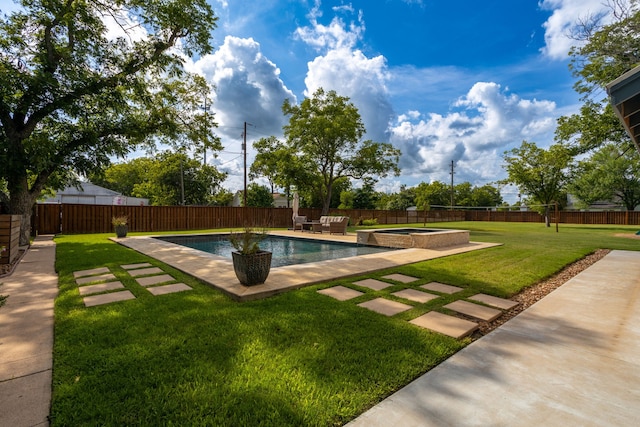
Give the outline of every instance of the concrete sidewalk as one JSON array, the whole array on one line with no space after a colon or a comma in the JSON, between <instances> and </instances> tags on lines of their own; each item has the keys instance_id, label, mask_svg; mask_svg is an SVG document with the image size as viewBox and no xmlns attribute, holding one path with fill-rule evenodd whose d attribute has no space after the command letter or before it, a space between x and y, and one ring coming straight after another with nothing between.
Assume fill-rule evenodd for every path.
<instances>
[{"instance_id":1,"label":"concrete sidewalk","mask_svg":"<svg viewBox=\"0 0 640 427\"><path fill-rule=\"evenodd\" d=\"M48 418L50 411L52 380L52 358L53 342L54 300L58 292L58 277L54 270L55 254L55 244L52 236L38 236L32 245L11 275L0 279L0 294L9 296L5 304L0 310L0 426L20 427L25 426L49 426Z\"/></svg>"},{"instance_id":2,"label":"concrete sidewalk","mask_svg":"<svg viewBox=\"0 0 640 427\"><path fill-rule=\"evenodd\" d=\"M640 424L640 251L613 251L604 258L501 327L462 350L438 366L349 423L349 427L400 426L558 426L562 425L597 426L631 426Z\"/></svg>"}]
</instances>

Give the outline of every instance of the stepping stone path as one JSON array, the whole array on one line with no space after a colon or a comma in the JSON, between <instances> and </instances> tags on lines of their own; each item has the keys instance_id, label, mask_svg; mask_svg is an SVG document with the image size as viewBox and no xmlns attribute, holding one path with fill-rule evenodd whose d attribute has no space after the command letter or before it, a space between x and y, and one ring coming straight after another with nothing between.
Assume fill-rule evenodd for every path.
<instances>
[{"instance_id":1,"label":"stepping stone path","mask_svg":"<svg viewBox=\"0 0 640 427\"><path fill-rule=\"evenodd\" d=\"M354 284L362 287L366 287L373 290L378 291L394 285L387 282L385 282L375 279L364 279L364 280L353 282Z\"/></svg>"},{"instance_id":2,"label":"stepping stone path","mask_svg":"<svg viewBox=\"0 0 640 427\"><path fill-rule=\"evenodd\" d=\"M444 284L436 282L431 282L420 287L424 289L447 294L452 294L463 290L463 288L458 287Z\"/></svg>"},{"instance_id":3,"label":"stepping stone path","mask_svg":"<svg viewBox=\"0 0 640 427\"><path fill-rule=\"evenodd\" d=\"M363 307L386 316L392 316L401 312L406 311L414 307L398 302L389 300L382 298L378 298L371 300L357 305Z\"/></svg>"},{"instance_id":4,"label":"stepping stone path","mask_svg":"<svg viewBox=\"0 0 640 427\"><path fill-rule=\"evenodd\" d=\"M123 290L124 286L109 270L107 266L93 269L80 271L73 273L85 306L88 307L120 301L135 299L134 295L128 290ZM176 281L171 275L165 274L163 270L148 263L121 265L132 277L137 277L136 282L147 289L152 295L160 295L193 289L184 283L166 283Z\"/></svg>"},{"instance_id":5,"label":"stepping stone path","mask_svg":"<svg viewBox=\"0 0 640 427\"><path fill-rule=\"evenodd\" d=\"M137 277L147 275L156 274L160 274L164 271L157 267L151 267L149 268L145 268L132 270L128 270L130 275L133 277Z\"/></svg>"},{"instance_id":6,"label":"stepping stone path","mask_svg":"<svg viewBox=\"0 0 640 427\"><path fill-rule=\"evenodd\" d=\"M382 278L396 281L404 283L409 283L418 280L418 278L413 277L401 274L390 274L392 275L383 276Z\"/></svg>"},{"instance_id":7,"label":"stepping stone path","mask_svg":"<svg viewBox=\"0 0 640 427\"><path fill-rule=\"evenodd\" d=\"M115 276L113 274L109 273L110 274L104 274L96 276L84 277L76 279L76 283L79 285L85 285L89 283L101 281L115 280Z\"/></svg>"},{"instance_id":8,"label":"stepping stone path","mask_svg":"<svg viewBox=\"0 0 640 427\"><path fill-rule=\"evenodd\" d=\"M92 285L84 286L79 287L79 291L80 295L87 295L99 293L119 289L124 289L123 284L119 281L112 281L114 282L109 282L101 284Z\"/></svg>"},{"instance_id":9,"label":"stepping stone path","mask_svg":"<svg viewBox=\"0 0 640 427\"><path fill-rule=\"evenodd\" d=\"M465 301L457 300L443 307L461 314L483 321L493 321L502 314L502 310L508 310L518 305L517 302L484 294L477 294L467 298L486 305ZM410 321L414 325L458 339L465 337L477 330L479 326L477 322L472 321L434 311L430 311ZM358 306L371 310L386 316L391 316L412 309L412 305L405 304L379 297L375 299L358 304ZM391 295L421 304L427 303L441 297L436 295L416 289L408 288L391 294ZM341 301L345 301L366 294L344 286L337 286L316 291ZM451 295L464 290L462 288L437 282L431 282L419 287L426 290ZM374 279L366 279L352 283L376 291L382 290L393 285L390 283ZM420 279L400 274L391 274L381 278L404 283L409 283Z\"/></svg>"},{"instance_id":10,"label":"stepping stone path","mask_svg":"<svg viewBox=\"0 0 640 427\"><path fill-rule=\"evenodd\" d=\"M440 298L439 296L425 292L413 289L407 289L393 293L392 295L409 300L420 303L426 303L434 299Z\"/></svg>"},{"instance_id":11,"label":"stepping stone path","mask_svg":"<svg viewBox=\"0 0 640 427\"><path fill-rule=\"evenodd\" d=\"M431 311L409 322L415 325L458 339L462 338L470 334L480 326L477 323L433 311Z\"/></svg>"},{"instance_id":12,"label":"stepping stone path","mask_svg":"<svg viewBox=\"0 0 640 427\"><path fill-rule=\"evenodd\" d=\"M489 322L494 320L500 316L503 313L499 310L476 304L460 300L458 300L444 306L444 308L452 310L465 315Z\"/></svg>"},{"instance_id":13,"label":"stepping stone path","mask_svg":"<svg viewBox=\"0 0 640 427\"><path fill-rule=\"evenodd\" d=\"M165 275L160 275L144 277L136 279L136 282L141 286L145 287L168 282L176 280L171 276L167 274L163 274Z\"/></svg>"},{"instance_id":14,"label":"stepping stone path","mask_svg":"<svg viewBox=\"0 0 640 427\"><path fill-rule=\"evenodd\" d=\"M468 298L468 299L484 303L485 304L502 309L503 310L508 310L520 304L517 302L500 298L484 294L477 294Z\"/></svg>"},{"instance_id":15,"label":"stepping stone path","mask_svg":"<svg viewBox=\"0 0 640 427\"><path fill-rule=\"evenodd\" d=\"M84 297L83 300L86 307L88 307L121 301L135 299L135 297L130 291L126 290L127 291L123 291Z\"/></svg>"},{"instance_id":16,"label":"stepping stone path","mask_svg":"<svg viewBox=\"0 0 640 427\"><path fill-rule=\"evenodd\" d=\"M171 284L167 285L148 288L148 291L154 295L161 295L178 292L182 291L191 290L192 288L185 284L181 283Z\"/></svg>"},{"instance_id":17,"label":"stepping stone path","mask_svg":"<svg viewBox=\"0 0 640 427\"><path fill-rule=\"evenodd\" d=\"M328 288L317 291L320 293L329 296L341 301L345 301L359 296L364 294L364 293L342 286L337 286Z\"/></svg>"}]
</instances>

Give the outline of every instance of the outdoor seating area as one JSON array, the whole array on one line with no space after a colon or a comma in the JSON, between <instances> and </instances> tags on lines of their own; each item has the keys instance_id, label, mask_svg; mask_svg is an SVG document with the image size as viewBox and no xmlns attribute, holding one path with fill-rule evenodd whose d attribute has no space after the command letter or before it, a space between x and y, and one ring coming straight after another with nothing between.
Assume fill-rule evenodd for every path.
<instances>
[{"instance_id":1,"label":"outdoor seating area","mask_svg":"<svg viewBox=\"0 0 640 427\"><path fill-rule=\"evenodd\" d=\"M322 233L327 232L330 234L341 234L346 235L350 217L344 216L321 216L319 220L313 220L309 221L306 216L295 216L293 219L293 231L300 230L301 232L308 231L314 233Z\"/></svg>"}]
</instances>

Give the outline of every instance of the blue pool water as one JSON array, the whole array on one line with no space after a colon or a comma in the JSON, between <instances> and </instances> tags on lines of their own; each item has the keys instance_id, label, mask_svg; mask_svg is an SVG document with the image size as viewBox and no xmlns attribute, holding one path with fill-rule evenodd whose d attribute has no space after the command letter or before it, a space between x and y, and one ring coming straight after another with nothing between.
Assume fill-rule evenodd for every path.
<instances>
[{"instance_id":1,"label":"blue pool water","mask_svg":"<svg viewBox=\"0 0 640 427\"><path fill-rule=\"evenodd\" d=\"M322 261L391 251L397 249L391 248L368 246L346 243L282 237L278 236L269 236L259 244L261 249L273 252L271 267L276 267ZM162 240L199 250L213 254L230 258L233 248L228 240L228 235L197 235L193 236L165 236L156 238Z\"/></svg>"}]
</instances>

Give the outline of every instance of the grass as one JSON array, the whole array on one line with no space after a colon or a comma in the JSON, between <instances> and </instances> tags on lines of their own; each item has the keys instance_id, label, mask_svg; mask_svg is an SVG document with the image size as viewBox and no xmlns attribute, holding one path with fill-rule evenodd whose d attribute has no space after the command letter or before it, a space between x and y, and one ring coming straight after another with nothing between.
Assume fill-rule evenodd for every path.
<instances>
[{"instance_id":1,"label":"grass","mask_svg":"<svg viewBox=\"0 0 640 427\"><path fill-rule=\"evenodd\" d=\"M179 271L107 240L111 235L69 235L56 237L60 292L55 305L55 326L52 425L265 425L269 426L342 425L464 347L470 340L459 341L412 326L406 321L458 298L481 292L506 297L547 277L598 248L639 250L639 241L613 236L617 233L634 233L638 227L578 226L561 225L559 234L541 224L467 222L439 224L434 226L471 229L471 240L505 243L498 247L415 264L363 276L315 285L259 301L238 303ZM361 302L396 291L436 280L465 288L461 295L440 298L389 318L355 306ZM137 299L85 309L72 272L106 265ZM379 292L372 292L343 303L315 292L319 289L338 284L354 287L352 282L367 277L377 278L388 273L402 273L422 278L416 285L396 285ZM148 261L192 287L193 291L157 296L151 295L118 266Z\"/></svg>"}]
</instances>

